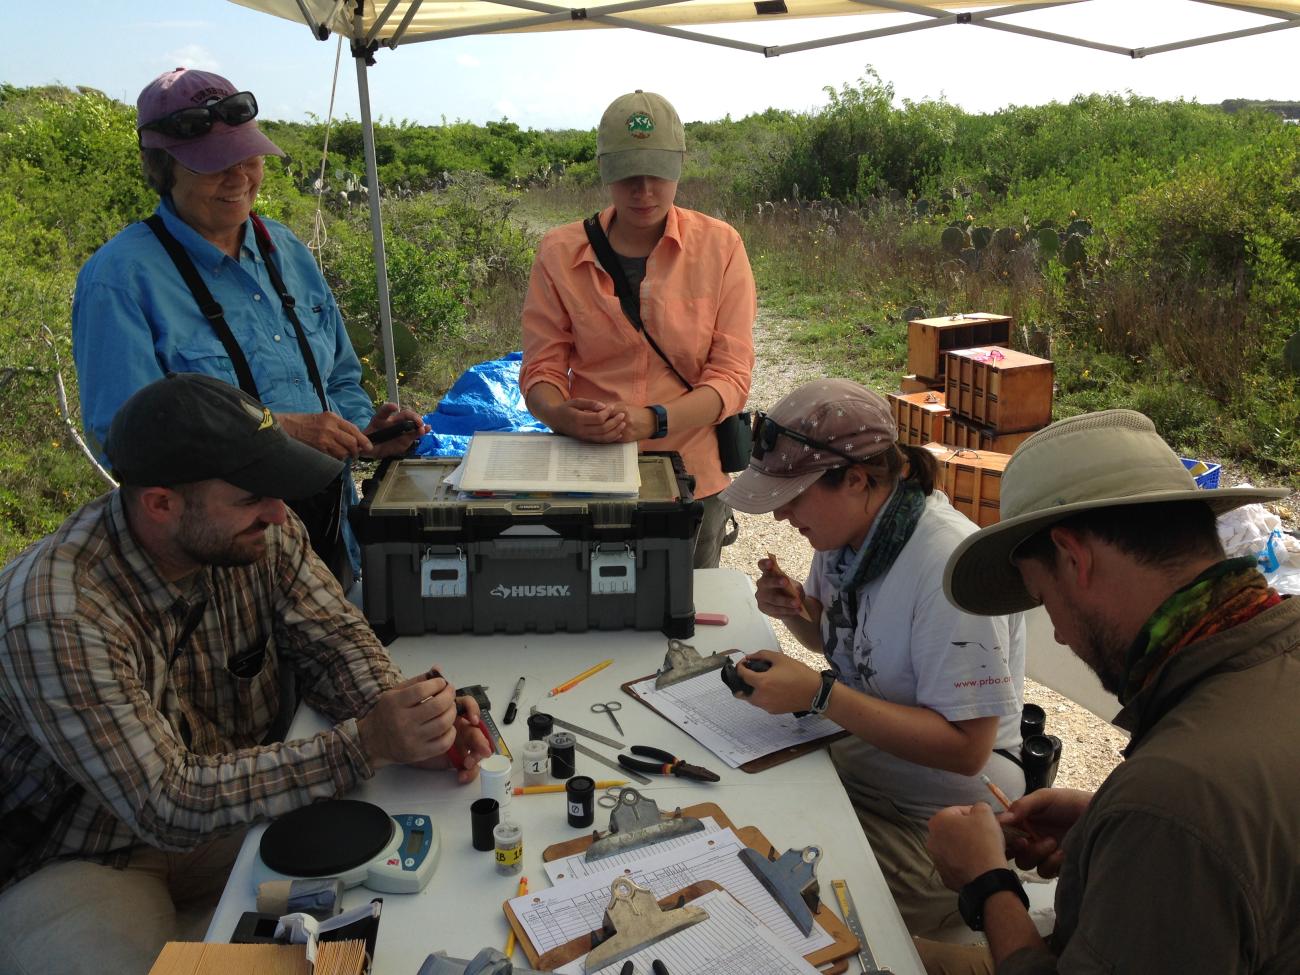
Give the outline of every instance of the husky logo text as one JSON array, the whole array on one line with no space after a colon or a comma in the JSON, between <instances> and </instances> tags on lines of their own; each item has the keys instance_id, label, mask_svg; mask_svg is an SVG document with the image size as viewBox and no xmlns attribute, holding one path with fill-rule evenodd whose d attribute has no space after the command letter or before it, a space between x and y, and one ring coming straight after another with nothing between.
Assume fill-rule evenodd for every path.
<instances>
[{"instance_id":1,"label":"husky logo text","mask_svg":"<svg viewBox=\"0 0 1300 975\"><path fill-rule=\"evenodd\" d=\"M491 595L501 598L516 598L520 597L539 598L569 597L571 588L567 585L519 585L507 587L503 584L499 584L490 591Z\"/></svg>"}]
</instances>

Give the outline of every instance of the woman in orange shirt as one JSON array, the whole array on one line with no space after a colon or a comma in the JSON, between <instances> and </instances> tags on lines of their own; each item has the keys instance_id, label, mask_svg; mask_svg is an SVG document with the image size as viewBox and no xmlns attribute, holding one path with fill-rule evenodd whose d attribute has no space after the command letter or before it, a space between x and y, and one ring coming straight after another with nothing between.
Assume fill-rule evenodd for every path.
<instances>
[{"instance_id":1,"label":"woman in orange shirt","mask_svg":"<svg viewBox=\"0 0 1300 975\"><path fill-rule=\"evenodd\" d=\"M729 510L717 494L731 482L720 463L715 425L745 407L754 359L752 329L757 306L753 277L740 235L726 223L674 204L685 148L684 130L674 108L661 96L639 90L616 99L605 112L598 129L597 162L612 203L597 218L634 297L644 333L629 318L580 221L558 227L543 238L535 261L522 317L524 354L519 382L531 413L558 433L591 442L639 442L641 449L678 451L696 482L696 496L704 501L704 515L695 549L695 567L717 567Z\"/></svg>"}]
</instances>

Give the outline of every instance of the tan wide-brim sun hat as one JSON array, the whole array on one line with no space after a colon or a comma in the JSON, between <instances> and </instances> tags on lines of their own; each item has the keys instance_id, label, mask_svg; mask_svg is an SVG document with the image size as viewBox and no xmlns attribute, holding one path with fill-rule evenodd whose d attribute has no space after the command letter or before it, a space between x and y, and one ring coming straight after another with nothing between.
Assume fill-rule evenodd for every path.
<instances>
[{"instance_id":1,"label":"tan wide-brim sun hat","mask_svg":"<svg viewBox=\"0 0 1300 975\"><path fill-rule=\"evenodd\" d=\"M1152 422L1143 414L1128 410L1109 410L1074 417L1054 423L1026 440L1015 452L1001 479L1001 521L967 537L950 556L945 570L944 587L948 600L961 609L979 615L999 615L1028 610L1038 604L1028 593L1012 558L1015 548L1039 531L1078 513L1106 507L1186 501L1204 501L1217 516L1247 504L1275 500L1289 495L1288 489L1255 488L1199 489L1176 453L1159 436ZM1162 531L1160 524L1151 524L1152 532Z\"/></svg>"}]
</instances>

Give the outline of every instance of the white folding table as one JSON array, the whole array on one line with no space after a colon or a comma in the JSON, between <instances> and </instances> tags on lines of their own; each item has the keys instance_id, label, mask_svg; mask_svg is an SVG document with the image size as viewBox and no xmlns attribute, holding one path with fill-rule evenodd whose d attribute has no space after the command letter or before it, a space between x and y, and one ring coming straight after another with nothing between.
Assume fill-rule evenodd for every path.
<instances>
[{"instance_id":1,"label":"white folding table","mask_svg":"<svg viewBox=\"0 0 1300 975\"><path fill-rule=\"evenodd\" d=\"M652 776L651 786L638 787L664 810L704 802L716 802L738 827L754 825L780 850L816 844L824 851L817 870L823 897L837 911L829 881L846 879L878 963L899 975L921 975L921 964L847 797L824 749L755 774L730 769L686 734L620 690L621 683L653 673L661 664L668 644L661 632L622 631L573 634L412 637L396 640L389 649L402 671L411 676L436 664L456 685L488 684L495 718L515 759L514 784L522 784L521 752L527 738L526 718L532 705L586 728L619 739L607 715L590 712L592 703L619 700L624 743L653 745L720 773L719 784L695 783L668 776ZM439 829L442 845L438 869L427 887L418 894L378 894L359 886L345 893L345 907L359 906L377 895L384 898L374 970L379 975L414 975L428 954L441 948L454 957L470 958L483 946L503 947L508 931L501 904L516 893L518 877L498 875L492 853L471 848L469 805L480 796L479 782L459 786L452 773L389 766L350 794L394 813L427 813ZM699 626L688 642L704 655L717 650L779 648L769 622L756 608L749 578L734 570L696 570L696 611L728 614L727 626ZM541 858L544 847L581 834L567 824L564 794L516 796L502 814L523 826L524 870L532 889L548 885ZM207 941L228 941L242 913L255 909L257 851L264 825L249 832L207 934ZM615 663L561 695L548 699L545 692L608 657ZM309 735L326 726L321 715L305 707L296 717L288 737ZM500 724L509 696L519 676L527 677L517 719L508 727ZM599 780L623 777L579 754L576 771ZM616 751L579 736L577 740L612 758ZM596 826L606 827L608 812L597 808Z\"/></svg>"}]
</instances>

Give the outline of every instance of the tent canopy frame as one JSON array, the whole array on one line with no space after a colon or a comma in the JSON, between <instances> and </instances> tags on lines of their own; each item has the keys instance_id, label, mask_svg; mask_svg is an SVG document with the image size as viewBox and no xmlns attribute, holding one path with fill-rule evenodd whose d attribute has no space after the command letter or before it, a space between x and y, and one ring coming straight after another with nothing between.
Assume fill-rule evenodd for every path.
<instances>
[{"instance_id":1,"label":"tent canopy frame","mask_svg":"<svg viewBox=\"0 0 1300 975\"><path fill-rule=\"evenodd\" d=\"M756 54L768 58L947 26L978 27L1140 59L1180 50L1300 27L1300 0L1189 0L1185 2L1257 15L1269 21L1238 29L1146 47L1135 47L1061 34L1003 20L1009 16L1091 2L1086 0L1008 0L1001 6L971 10L961 9L980 5L978 0L935 0L925 3L902 0L850 0L838 13L885 13L912 14L919 19L876 29L845 33L784 45L765 45L672 25L675 12L702 6L701 0L627 0L589 7L566 6L535 0L483 0L458 6L526 11L521 16L502 19L499 14L481 22L469 22L449 27L414 27L425 0L390 0L367 22L367 2L377 8L382 0L238 0L230 1L305 24L315 39L325 41L333 32L348 38L356 66L374 255L387 396L398 403L398 388L374 138L367 73L380 46L393 50L402 45L470 36L551 29L600 27L629 29ZM762 19L766 15L808 16L787 7L787 0L757 0L744 20ZM636 19L637 12L657 12L656 22ZM430 0L428 7L440 7L440 0ZM831 15L823 6L815 15ZM694 22L685 15L680 22Z\"/></svg>"}]
</instances>

